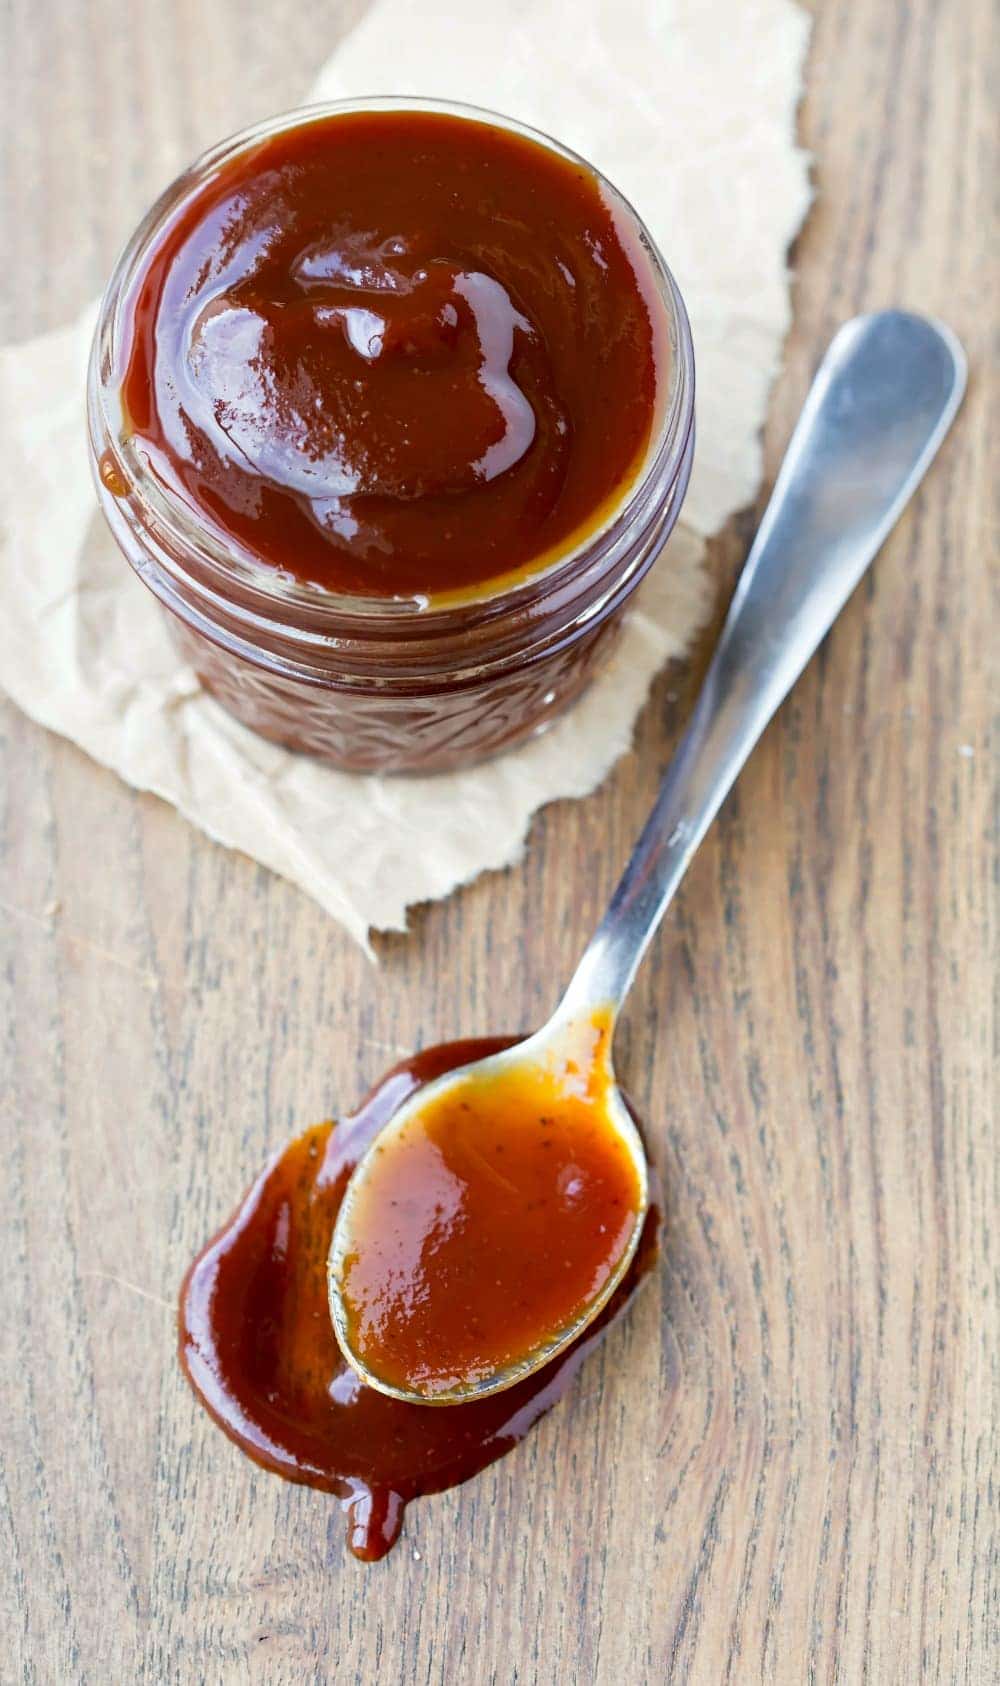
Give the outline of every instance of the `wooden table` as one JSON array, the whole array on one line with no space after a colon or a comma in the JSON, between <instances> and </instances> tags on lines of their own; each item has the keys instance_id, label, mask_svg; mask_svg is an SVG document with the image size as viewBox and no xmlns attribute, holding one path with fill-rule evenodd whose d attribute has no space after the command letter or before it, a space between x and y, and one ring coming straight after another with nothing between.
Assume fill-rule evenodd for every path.
<instances>
[{"instance_id":1,"label":"wooden table","mask_svg":"<svg viewBox=\"0 0 1000 1686\"><path fill-rule=\"evenodd\" d=\"M336 1504L256 1471L197 1409L174 1358L174 1293L187 1261L273 1147L303 1123L350 1103L397 1053L450 1034L538 1022L567 973L623 861L687 709L693 674L665 674L645 712L635 748L596 796L539 815L524 864L415 914L409 936L380 941L378 970L306 899L4 706L0 890L4 1250L2 1519L9 1586L0 1676L13 1681L698 1682L983 1682L996 1677L997 1416L996 875L996 586L988 398L992 149L987 0L828 0L818 8L800 131L817 158L818 201L795 251L795 325L767 430L768 464L776 465L821 349L844 316L893 301L942 313L964 337L974 372L965 409L928 481L757 754L702 851L635 990L619 1063L648 1120L670 1197L663 1269L563 1405L510 1457L462 1489L412 1507L401 1547L375 1568L349 1559ZM354 8L258 0L15 1L5 14L5 335L55 326L97 289L123 236L166 175L220 133L298 97ZM717 545L721 604L754 522L752 512Z\"/></svg>"}]
</instances>

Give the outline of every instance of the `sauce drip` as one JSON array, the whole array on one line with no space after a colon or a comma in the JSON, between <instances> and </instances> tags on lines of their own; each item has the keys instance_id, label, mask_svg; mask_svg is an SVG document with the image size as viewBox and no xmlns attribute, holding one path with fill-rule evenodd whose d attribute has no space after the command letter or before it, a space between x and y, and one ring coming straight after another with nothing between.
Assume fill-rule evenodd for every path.
<instances>
[{"instance_id":1,"label":"sauce drip","mask_svg":"<svg viewBox=\"0 0 1000 1686\"><path fill-rule=\"evenodd\" d=\"M419 1109L365 1167L365 1179L352 1195L350 1247L343 1260L342 1286L348 1348L375 1381L434 1401L441 1395L467 1394L519 1361L540 1354L604 1294L629 1250L643 1196L631 1152L607 1114L609 1024L603 1015L575 1031L571 1050L550 1048L543 1062L466 1075Z\"/></svg>"},{"instance_id":2,"label":"sauce drip","mask_svg":"<svg viewBox=\"0 0 1000 1686\"><path fill-rule=\"evenodd\" d=\"M650 437L663 348L654 342L659 309L649 258L594 172L518 134L477 121L428 112L380 111L312 118L237 150L197 183L151 235L124 317L122 403L127 428L149 471L231 552L341 593L411 598L475 586L531 565L597 525L635 477Z\"/></svg>"},{"instance_id":3,"label":"sauce drip","mask_svg":"<svg viewBox=\"0 0 1000 1686\"><path fill-rule=\"evenodd\" d=\"M455 1042L426 1050L387 1073L356 1114L337 1126L327 1122L305 1131L266 1167L231 1219L191 1266L181 1291L179 1357L197 1395L229 1437L266 1469L337 1495L347 1511L349 1549L365 1561L383 1557L399 1536L406 1504L416 1496L457 1486L509 1451L565 1392L586 1357L629 1301L655 1259L659 1214L650 1207L635 1258L611 1299L579 1339L545 1367L505 1392L443 1409L406 1403L364 1386L339 1352L329 1316L325 1267L337 1211L352 1168L393 1113L423 1082L510 1045L512 1039Z\"/></svg>"}]
</instances>

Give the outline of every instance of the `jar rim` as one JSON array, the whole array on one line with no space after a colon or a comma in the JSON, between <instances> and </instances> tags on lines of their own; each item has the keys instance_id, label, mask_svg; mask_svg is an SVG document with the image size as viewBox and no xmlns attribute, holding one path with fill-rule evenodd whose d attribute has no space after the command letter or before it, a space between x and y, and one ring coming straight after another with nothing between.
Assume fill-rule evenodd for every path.
<instances>
[{"instance_id":1,"label":"jar rim","mask_svg":"<svg viewBox=\"0 0 1000 1686\"><path fill-rule=\"evenodd\" d=\"M270 623L285 639L299 635L306 644L328 640L331 628L349 638L413 636L421 640L450 630L461 616L487 621L530 606L556 588L569 587L577 574L586 576L616 537L628 532L649 502L650 488L671 481L685 460L694 421L694 358L689 321L679 287L642 218L618 188L590 161L543 131L514 118L467 102L403 95L380 95L307 103L246 126L201 153L157 198L120 253L101 302L88 371L88 423L95 462L107 452L126 489L131 521L159 539L155 557L160 566L183 574L186 587L194 583L177 552L196 558L199 594L210 602L229 601L227 587L237 587L261 632ZM147 247L166 219L199 190L207 176L236 155L277 134L327 117L395 110L446 114L510 131L586 169L610 196L643 254L664 312L668 348L666 388L644 457L625 487L606 500L606 509L575 543L572 534L551 555L473 587L418 598L339 593L319 584L290 578L217 540L181 498L151 478L122 427L118 353L123 313Z\"/></svg>"}]
</instances>

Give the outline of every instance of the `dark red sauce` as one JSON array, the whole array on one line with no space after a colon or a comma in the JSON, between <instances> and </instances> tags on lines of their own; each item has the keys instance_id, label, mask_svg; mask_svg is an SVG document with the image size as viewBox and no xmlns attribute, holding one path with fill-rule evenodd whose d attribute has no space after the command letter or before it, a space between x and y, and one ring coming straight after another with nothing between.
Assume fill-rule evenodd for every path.
<instances>
[{"instance_id":1,"label":"dark red sauce","mask_svg":"<svg viewBox=\"0 0 1000 1686\"><path fill-rule=\"evenodd\" d=\"M348 594L413 597L467 589L533 566L593 530L637 474L650 437L664 351L650 260L593 171L506 129L440 112L372 111L313 118L244 147L205 176L157 231L144 258L126 317L122 399L127 425L152 475L228 548L293 576Z\"/></svg>"},{"instance_id":2,"label":"dark red sauce","mask_svg":"<svg viewBox=\"0 0 1000 1686\"><path fill-rule=\"evenodd\" d=\"M349 1546L356 1556L372 1561L384 1555L399 1536L406 1504L414 1497L458 1485L510 1450L565 1392L582 1363L629 1301L655 1258L659 1213L651 1207L634 1260L619 1288L580 1339L543 1369L505 1392L446 1408L405 1403L364 1386L345 1362L333 1334L327 1299L326 1260L339 1203L353 1167L381 1127L416 1087L441 1073L510 1045L510 1038L452 1043L426 1050L388 1073L355 1114L336 1127L329 1122L308 1130L271 1162L248 1193L232 1219L192 1265L181 1292L180 1359L199 1398L229 1436L264 1468L335 1494L347 1510Z\"/></svg>"},{"instance_id":3,"label":"dark red sauce","mask_svg":"<svg viewBox=\"0 0 1000 1686\"><path fill-rule=\"evenodd\" d=\"M373 1382L434 1402L472 1394L527 1358L540 1358L611 1290L639 1227L643 1193L632 1154L609 1113L611 1015L605 1010L574 1026L564 1045L550 1046L547 1058L471 1071L426 1100L366 1162L364 1178L353 1187L349 1242L339 1273L346 1346Z\"/></svg>"}]
</instances>

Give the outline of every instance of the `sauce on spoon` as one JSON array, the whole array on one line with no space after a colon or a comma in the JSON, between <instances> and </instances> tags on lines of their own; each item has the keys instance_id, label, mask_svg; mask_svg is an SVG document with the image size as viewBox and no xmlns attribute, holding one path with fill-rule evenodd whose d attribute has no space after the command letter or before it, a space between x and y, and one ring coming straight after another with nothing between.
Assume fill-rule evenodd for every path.
<instances>
[{"instance_id":1,"label":"sauce on spoon","mask_svg":"<svg viewBox=\"0 0 1000 1686\"><path fill-rule=\"evenodd\" d=\"M651 1205L627 1273L594 1322L545 1367L503 1392L441 1409L407 1403L364 1385L343 1357L332 1330L327 1293L327 1257L341 1199L354 1166L399 1107L422 1085L443 1073L509 1047L514 1038L456 1042L428 1049L388 1072L355 1114L339 1124L325 1123L304 1132L266 1167L233 1216L193 1263L181 1291L179 1356L195 1392L225 1433L258 1463L288 1479L335 1493L348 1513L348 1543L354 1555L370 1561L384 1556L398 1537L409 1500L460 1484L512 1449L567 1390L581 1365L630 1301L656 1257L659 1214Z\"/></svg>"},{"instance_id":2,"label":"sauce on spoon","mask_svg":"<svg viewBox=\"0 0 1000 1686\"><path fill-rule=\"evenodd\" d=\"M471 1067L423 1101L375 1148L344 1212L350 1235L340 1259L336 1241L331 1256L331 1310L342 1347L365 1381L386 1392L446 1405L475 1395L522 1364L542 1361L612 1285L630 1250L645 1197L632 1152L608 1116L610 1013L604 1011L574 1030L573 1038L529 1062Z\"/></svg>"}]
</instances>

